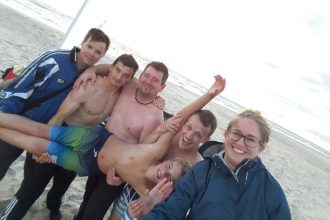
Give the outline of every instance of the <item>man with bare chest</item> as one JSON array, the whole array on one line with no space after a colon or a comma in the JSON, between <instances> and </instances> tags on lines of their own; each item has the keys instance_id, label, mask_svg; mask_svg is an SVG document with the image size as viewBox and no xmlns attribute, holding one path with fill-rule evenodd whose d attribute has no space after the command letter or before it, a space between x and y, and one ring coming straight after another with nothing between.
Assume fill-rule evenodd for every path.
<instances>
[{"instance_id":1,"label":"man with bare chest","mask_svg":"<svg viewBox=\"0 0 330 220\"><path fill-rule=\"evenodd\" d=\"M163 111L155 105L155 101L158 97L158 93L162 91L165 87L165 83L168 77L168 69L163 63L154 61L148 64L143 71L138 79L132 79L122 90L115 105L112 113L106 124L107 129L121 139L128 143L142 143L145 137L149 135L156 127L164 121L163 116ZM78 214L74 219L102 219L112 203L119 195L122 190L123 186L112 186L107 184L105 175L101 175L96 177L89 177L86 186L86 190ZM97 70L97 73L104 73L107 67L105 65L103 70Z\"/></svg>"},{"instance_id":2,"label":"man with bare chest","mask_svg":"<svg viewBox=\"0 0 330 220\"><path fill-rule=\"evenodd\" d=\"M107 116L111 115L112 111L122 89L133 77L138 68L138 65L135 60L131 55L123 54L116 59L113 64L109 65L109 75L106 77L98 77L95 83L88 82L86 86L78 89L73 89L69 94L61 105L58 112L53 117L48 124L53 125L59 125L64 122L69 125L75 125L96 126L100 124L105 120Z\"/></svg>"},{"instance_id":3,"label":"man with bare chest","mask_svg":"<svg viewBox=\"0 0 330 220\"><path fill-rule=\"evenodd\" d=\"M198 150L201 143L208 141L215 130L217 126L217 119L211 111L207 110L199 110L191 115L179 131L175 132L176 134L172 140L170 141L170 145L166 154L163 160L168 160L179 157L190 162L192 165L203 159ZM133 219L129 212L129 202L139 198L139 194L130 186L126 185L123 190L123 192L114 204L112 213L109 220L131 220ZM167 121L157 127L151 134L148 138L149 141L152 142L156 141L162 134L168 131L167 127L170 123ZM139 210L139 214L142 214L146 210L141 209L143 210ZM175 127L181 127L177 123Z\"/></svg>"}]
</instances>

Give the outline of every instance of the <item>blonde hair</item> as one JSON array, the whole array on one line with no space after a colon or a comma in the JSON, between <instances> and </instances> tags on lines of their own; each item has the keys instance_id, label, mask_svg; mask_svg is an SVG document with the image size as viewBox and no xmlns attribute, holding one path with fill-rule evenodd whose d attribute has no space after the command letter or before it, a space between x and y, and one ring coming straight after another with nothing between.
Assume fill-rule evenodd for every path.
<instances>
[{"instance_id":1,"label":"blonde hair","mask_svg":"<svg viewBox=\"0 0 330 220\"><path fill-rule=\"evenodd\" d=\"M178 157L175 158L171 159L170 160L170 161L175 162L181 166L181 176L180 174L179 178L186 174L186 173L191 169L192 165L193 164L188 161L182 158ZM174 183L179 179L173 179Z\"/></svg>"},{"instance_id":2,"label":"blonde hair","mask_svg":"<svg viewBox=\"0 0 330 220\"><path fill-rule=\"evenodd\" d=\"M236 124L238 120L239 120L242 118L248 118L255 121L257 123L261 136L261 141L260 139L261 144L265 145L268 143L271 131L267 122L265 118L262 116L261 115L260 111L256 110L247 109L239 114L232 120L229 123L225 132L225 135L228 135L227 134L234 124Z\"/></svg>"}]
</instances>

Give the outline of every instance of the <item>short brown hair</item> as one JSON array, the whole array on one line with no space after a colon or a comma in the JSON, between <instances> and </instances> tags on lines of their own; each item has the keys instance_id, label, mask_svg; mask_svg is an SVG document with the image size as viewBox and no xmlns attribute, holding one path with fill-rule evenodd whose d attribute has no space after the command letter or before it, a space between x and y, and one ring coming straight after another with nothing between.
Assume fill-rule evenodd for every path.
<instances>
[{"instance_id":1,"label":"short brown hair","mask_svg":"<svg viewBox=\"0 0 330 220\"><path fill-rule=\"evenodd\" d=\"M214 114L209 110L199 110L192 115L198 115L199 118L202 124L206 127L210 127L210 131L208 136L211 136L214 132L217 127L217 120Z\"/></svg>"},{"instance_id":2,"label":"short brown hair","mask_svg":"<svg viewBox=\"0 0 330 220\"><path fill-rule=\"evenodd\" d=\"M163 73L162 82L161 84L164 85L168 78L169 72L168 74L168 69L166 65L164 63L156 61L152 61L152 62L148 64L145 68L142 73L142 75L149 66L150 68L150 66Z\"/></svg>"},{"instance_id":3,"label":"short brown hair","mask_svg":"<svg viewBox=\"0 0 330 220\"><path fill-rule=\"evenodd\" d=\"M97 28L91 28L85 36L83 42L83 43L89 40L90 37L90 41L95 42L104 42L106 44L106 48L105 52L107 51L109 47L111 42L110 41L109 37L101 30Z\"/></svg>"},{"instance_id":4,"label":"short brown hair","mask_svg":"<svg viewBox=\"0 0 330 220\"><path fill-rule=\"evenodd\" d=\"M117 57L113 63L113 65L114 65L119 62L120 62L125 66L133 69L134 71L133 77L137 70L138 70L139 66L135 59L134 58L131 54L123 54L118 57Z\"/></svg>"}]
</instances>

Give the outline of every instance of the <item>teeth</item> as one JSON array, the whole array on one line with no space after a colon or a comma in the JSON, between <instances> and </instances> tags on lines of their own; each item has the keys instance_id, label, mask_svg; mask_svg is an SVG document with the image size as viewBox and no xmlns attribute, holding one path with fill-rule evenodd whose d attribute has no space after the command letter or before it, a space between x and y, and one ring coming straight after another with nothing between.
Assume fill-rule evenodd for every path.
<instances>
[{"instance_id":1,"label":"teeth","mask_svg":"<svg viewBox=\"0 0 330 220\"><path fill-rule=\"evenodd\" d=\"M183 137L183 142L187 144L188 144L188 141L184 138Z\"/></svg>"},{"instance_id":2,"label":"teeth","mask_svg":"<svg viewBox=\"0 0 330 220\"><path fill-rule=\"evenodd\" d=\"M245 152L242 150L238 149L234 147L233 146L233 150L236 152L240 154L244 154Z\"/></svg>"}]
</instances>

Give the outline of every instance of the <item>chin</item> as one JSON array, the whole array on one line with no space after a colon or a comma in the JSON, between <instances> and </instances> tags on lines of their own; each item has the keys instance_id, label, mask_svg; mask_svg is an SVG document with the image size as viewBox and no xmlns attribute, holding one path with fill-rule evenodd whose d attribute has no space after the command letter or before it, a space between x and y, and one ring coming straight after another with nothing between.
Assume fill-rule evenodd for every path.
<instances>
[{"instance_id":1,"label":"chin","mask_svg":"<svg viewBox=\"0 0 330 220\"><path fill-rule=\"evenodd\" d=\"M182 145L178 147L183 150L187 150L192 148L192 146L188 145Z\"/></svg>"}]
</instances>

